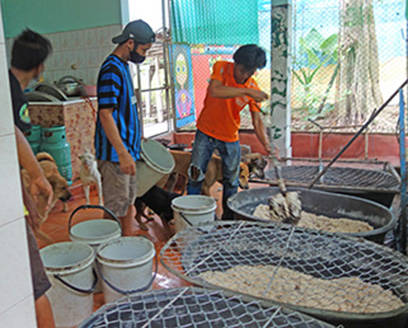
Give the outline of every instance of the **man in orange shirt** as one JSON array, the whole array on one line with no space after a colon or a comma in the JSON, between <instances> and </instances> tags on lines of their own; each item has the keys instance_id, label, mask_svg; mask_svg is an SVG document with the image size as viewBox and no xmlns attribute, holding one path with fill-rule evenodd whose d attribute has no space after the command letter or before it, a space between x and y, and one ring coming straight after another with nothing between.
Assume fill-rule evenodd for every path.
<instances>
[{"instance_id":1,"label":"man in orange shirt","mask_svg":"<svg viewBox=\"0 0 408 328\"><path fill-rule=\"evenodd\" d=\"M272 152L266 135L258 103L268 99L268 95L259 89L258 85L252 77L256 70L264 67L266 63L266 58L264 50L253 44L248 44L240 47L233 55L234 62L219 61L214 64L213 71L205 100L204 105L197 122L197 130L193 148L192 159L189 170L189 181L187 190L189 194L199 194L208 164L214 150L218 149L222 159L223 179L223 219L232 218L232 214L226 204L227 199L237 192L239 183L240 153L239 135L240 121L240 111L248 105L250 110L256 136L267 152Z\"/></svg>"}]
</instances>

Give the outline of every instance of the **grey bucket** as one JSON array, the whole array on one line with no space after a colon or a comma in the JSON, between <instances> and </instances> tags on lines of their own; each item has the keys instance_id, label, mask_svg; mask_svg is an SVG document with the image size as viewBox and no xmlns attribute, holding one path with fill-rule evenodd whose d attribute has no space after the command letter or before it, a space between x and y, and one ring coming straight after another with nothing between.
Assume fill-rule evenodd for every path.
<instances>
[{"instance_id":1,"label":"grey bucket","mask_svg":"<svg viewBox=\"0 0 408 328\"><path fill-rule=\"evenodd\" d=\"M136 161L137 198L143 195L160 180L163 176L172 172L175 162L173 157L166 147L154 140L144 139L141 144L141 160Z\"/></svg>"},{"instance_id":2,"label":"grey bucket","mask_svg":"<svg viewBox=\"0 0 408 328\"><path fill-rule=\"evenodd\" d=\"M217 205L215 199L211 197L202 195L188 195L178 197L172 200L171 207L174 213L175 227L176 232L180 231L184 229L190 225L197 225L211 222L215 220L215 212Z\"/></svg>"},{"instance_id":3,"label":"grey bucket","mask_svg":"<svg viewBox=\"0 0 408 328\"><path fill-rule=\"evenodd\" d=\"M92 268L95 256L94 250L88 244L73 242L60 242L48 246L40 250L40 254L52 286L47 292L53 312L56 327L61 328L73 327L78 325L83 320L91 315L93 311L93 293L97 280L96 272Z\"/></svg>"},{"instance_id":4,"label":"grey bucket","mask_svg":"<svg viewBox=\"0 0 408 328\"><path fill-rule=\"evenodd\" d=\"M154 245L146 236L130 236L128 237L122 237L108 242L100 246L97 251L98 273L103 282L103 290L106 303L110 303L123 296L139 292L148 290L151 286L157 274L158 262L156 256L156 263L153 275L152 276L153 266L153 259L156 254Z\"/></svg>"},{"instance_id":5,"label":"grey bucket","mask_svg":"<svg viewBox=\"0 0 408 328\"><path fill-rule=\"evenodd\" d=\"M95 253L100 245L109 241L121 237L122 231L120 222L116 216L108 209L99 205L82 205L75 209L71 214L68 223L68 232L71 240L73 241L86 243L94 249ZM105 219L94 219L81 222L72 226L72 221L78 212L87 209L101 209L110 216L113 220ZM99 279L94 292L102 292L102 286L101 279ZM96 270L97 262L95 261L93 265Z\"/></svg>"}]
</instances>

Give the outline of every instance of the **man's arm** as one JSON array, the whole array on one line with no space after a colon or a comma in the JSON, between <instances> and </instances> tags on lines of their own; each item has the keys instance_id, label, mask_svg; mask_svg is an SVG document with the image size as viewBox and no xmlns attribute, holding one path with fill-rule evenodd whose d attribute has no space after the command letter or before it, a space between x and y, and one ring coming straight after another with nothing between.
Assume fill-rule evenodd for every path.
<instances>
[{"instance_id":1,"label":"man's arm","mask_svg":"<svg viewBox=\"0 0 408 328\"><path fill-rule=\"evenodd\" d=\"M270 154L272 150L270 144L268 140L260 112L258 112L250 111L254 128L256 136L263 146L268 154Z\"/></svg>"},{"instance_id":2,"label":"man's arm","mask_svg":"<svg viewBox=\"0 0 408 328\"><path fill-rule=\"evenodd\" d=\"M260 102L268 99L268 95L265 93L259 90L248 88L240 88L230 87L223 85L221 81L212 79L209 85L209 93L212 97L219 98L225 98L223 99L230 98L248 96L252 98L257 102Z\"/></svg>"},{"instance_id":3,"label":"man's arm","mask_svg":"<svg viewBox=\"0 0 408 328\"><path fill-rule=\"evenodd\" d=\"M45 176L39 164L34 155L28 142L23 134L19 128L15 126L16 141L17 145L18 159L21 166L26 169L30 176L31 180L30 191L32 196L35 198L41 193L48 196L47 208L51 205L53 194L52 188Z\"/></svg>"},{"instance_id":4,"label":"man's arm","mask_svg":"<svg viewBox=\"0 0 408 328\"><path fill-rule=\"evenodd\" d=\"M118 130L115 122L112 116L113 109L105 109L105 108L99 111L99 116L102 126L109 141L112 145L116 151L118 155L120 164L120 168L123 173L131 175L135 175L136 171L136 165L134 160L127 150L123 143Z\"/></svg>"}]
</instances>

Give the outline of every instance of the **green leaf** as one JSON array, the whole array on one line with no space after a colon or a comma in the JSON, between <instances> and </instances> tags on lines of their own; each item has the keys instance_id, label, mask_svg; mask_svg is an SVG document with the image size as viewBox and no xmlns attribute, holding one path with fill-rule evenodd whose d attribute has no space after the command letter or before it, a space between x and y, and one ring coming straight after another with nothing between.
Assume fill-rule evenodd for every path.
<instances>
[{"instance_id":1,"label":"green leaf","mask_svg":"<svg viewBox=\"0 0 408 328\"><path fill-rule=\"evenodd\" d=\"M337 34L333 34L330 36L321 43L320 48L322 52L328 55L337 52L338 44L338 36Z\"/></svg>"},{"instance_id":2,"label":"green leaf","mask_svg":"<svg viewBox=\"0 0 408 328\"><path fill-rule=\"evenodd\" d=\"M308 46L309 50L311 48L317 51L318 51L320 46L324 40L323 36L314 28L313 27L305 37L305 42Z\"/></svg>"},{"instance_id":3,"label":"green leaf","mask_svg":"<svg viewBox=\"0 0 408 328\"><path fill-rule=\"evenodd\" d=\"M323 65L319 65L312 73L310 76L310 82L311 82L313 78L318 71L321 67Z\"/></svg>"},{"instance_id":4,"label":"green leaf","mask_svg":"<svg viewBox=\"0 0 408 328\"><path fill-rule=\"evenodd\" d=\"M305 83L301 78L297 72L293 70L294 71L292 71L294 75L303 86Z\"/></svg>"},{"instance_id":5,"label":"green leaf","mask_svg":"<svg viewBox=\"0 0 408 328\"><path fill-rule=\"evenodd\" d=\"M321 60L320 59L314 50L310 49L307 49L307 53L309 65L310 66L316 65L316 66L320 64Z\"/></svg>"},{"instance_id":6,"label":"green leaf","mask_svg":"<svg viewBox=\"0 0 408 328\"><path fill-rule=\"evenodd\" d=\"M310 82L308 82L309 78L307 74L305 69L301 68L303 69L300 69L301 74L302 73L304 80L304 85L306 85Z\"/></svg>"}]
</instances>

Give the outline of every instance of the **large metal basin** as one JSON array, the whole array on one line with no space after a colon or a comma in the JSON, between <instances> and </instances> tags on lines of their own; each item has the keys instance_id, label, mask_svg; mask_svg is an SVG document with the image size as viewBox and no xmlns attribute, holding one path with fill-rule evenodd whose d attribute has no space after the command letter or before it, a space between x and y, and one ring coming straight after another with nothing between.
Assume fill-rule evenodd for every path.
<instances>
[{"instance_id":1,"label":"large metal basin","mask_svg":"<svg viewBox=\"0 0 408 328\"><path fill-rule=\"evenodd\" d=\"M347 233L347 235L358 237L362 237L380 243L384 243L385 234L393 228L396 223L396 219L391 211L384 206L375 202L357 197L346 195L302 188L290 187L288 191L298 191L302 204L302 209L308 212L327 216L334 219L339 218L346 218L358 220L366 222L374 227L373 231L354 233ZM278 187L268 187L266 188L258 188L242 191L230 197L227 202L228 207L233 211L236 219L242 219L267 222L272 222L252 215L257 206L261 204L268 204L268 199L279 192Z\"/></svg>"}]
</instances>

